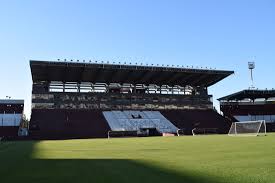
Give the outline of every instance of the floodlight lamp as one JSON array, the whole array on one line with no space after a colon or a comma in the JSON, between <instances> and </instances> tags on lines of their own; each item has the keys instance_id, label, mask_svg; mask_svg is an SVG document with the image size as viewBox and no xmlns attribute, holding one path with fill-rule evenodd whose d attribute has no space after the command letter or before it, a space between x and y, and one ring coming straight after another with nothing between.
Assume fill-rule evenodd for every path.
<instances>
[{"instance_id":1,"label":"floodlight lamp","mask_svg":"<svg viewBox=\"0 0 275 183\"><path fill-rule=\"evenodd\" d=\"M255 69L255 62L248 62L248 68L251 69Z\"/></svg>"}]
</instances>

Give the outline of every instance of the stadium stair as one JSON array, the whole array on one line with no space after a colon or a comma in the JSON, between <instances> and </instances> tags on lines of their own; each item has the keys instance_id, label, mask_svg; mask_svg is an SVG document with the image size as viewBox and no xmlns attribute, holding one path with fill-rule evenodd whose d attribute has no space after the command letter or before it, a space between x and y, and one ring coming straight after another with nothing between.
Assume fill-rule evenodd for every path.
<instances>
[{"instance_id":1,"label":"stadium stair","mask_svg":"<svg viewBox=\"0 0 275 183\"><path fill-rule=\"evenodd\" d=\"M138 131L141 129L152 129L154 128L158 130L158 132L163 133L176 133L177 131L177 127L173 125L170 121L165 118L160 112L156 111L103 111L103 114L108 123L111 128L112 131Z\"/></svg>"}]
</instances>

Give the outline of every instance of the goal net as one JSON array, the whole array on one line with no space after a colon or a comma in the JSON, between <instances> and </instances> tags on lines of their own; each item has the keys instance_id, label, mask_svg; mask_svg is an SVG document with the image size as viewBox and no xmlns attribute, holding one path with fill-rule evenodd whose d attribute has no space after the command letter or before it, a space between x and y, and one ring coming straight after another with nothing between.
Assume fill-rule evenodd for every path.
<instances>
[{"instance_id":1,"label":"goal net","mask_svg":"<svg viewBox=\"0 0 275 183\"><path fill-rule=\"evenodd\" d=\"M237 122L233 122L229 131L228 135L231 136L251 136L266 135L266 124L264 120L259 120L261 121L249 121Z\"/></svg>"}]
</instances>

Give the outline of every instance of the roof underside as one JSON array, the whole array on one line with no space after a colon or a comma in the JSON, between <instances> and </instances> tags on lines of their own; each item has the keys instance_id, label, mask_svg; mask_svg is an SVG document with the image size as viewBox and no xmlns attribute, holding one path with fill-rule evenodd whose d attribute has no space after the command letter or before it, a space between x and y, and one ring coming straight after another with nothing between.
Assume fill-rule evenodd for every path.
<instances>
[{"instance_id":1,"label":"roof underside","mask_svg":"<svg viewBox=\"0 0 275 183\"><path fill-rule=\"evenodd\" d=\"M270 98L274 98L275 96L275 90L242 90L244 91L237 92L232 94L218 99L218 100L222 101L220 100L228 101L241 100L249 98L249 99L253 99L266 98L266 99Z\"/></svg>"},{"instance_id":2,"label":"roof underside","mask_svg":"<svg viewBox=\"0 0 275 183\"><path fill-rule=\"evenodd\" d=\"M24 100L20 100L8 99L0 99L0 104L24 104Z\"/></svg>"},{"instance_id":3,"label":"roof underside","mask_svg":"<svg viewBox=\"0 0 275 183\"><path fill-rule=\"evenodd\" d=\"M147 66L125 65L108 64L90 63L57 62L41 61L35 61L31 60L30 64L32 75L33 82L46 81L59 81L70 82L115 83L147 84L168 85L179 85L183 86L187 85L194 86L200 86L207 87L212 85L216 83L230 75L234 73L233 71L211 70L180 68L165 67Z\"/></svg>"}]
</instances>

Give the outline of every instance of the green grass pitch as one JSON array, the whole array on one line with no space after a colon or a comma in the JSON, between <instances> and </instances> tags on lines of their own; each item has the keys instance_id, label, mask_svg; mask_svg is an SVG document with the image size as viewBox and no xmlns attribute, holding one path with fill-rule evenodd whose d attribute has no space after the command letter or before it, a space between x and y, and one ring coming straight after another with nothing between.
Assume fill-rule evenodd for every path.
<instances>
[{"instance_id":1,"label":"green grass pitch","mask_svg":"<svg viewBox=\"0 0 275 183\"><path fill-rule=\"evenodd\" d=\"M114 182L121 183L173 183L175 182L184 183L268 183L275 182L275 134L268 134L268 136L252 137L231 137L224 135L202 136L165 137L98 139L53 141L38 141L4 142L0 142L0 183L54 183L80 183L84 182L91 183L99 183L103 182L110 183Z\"/></svg>"}]
</instances>

